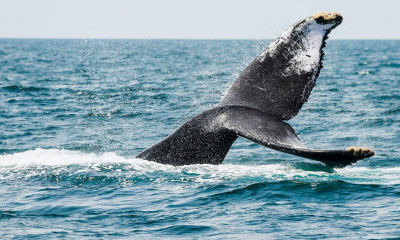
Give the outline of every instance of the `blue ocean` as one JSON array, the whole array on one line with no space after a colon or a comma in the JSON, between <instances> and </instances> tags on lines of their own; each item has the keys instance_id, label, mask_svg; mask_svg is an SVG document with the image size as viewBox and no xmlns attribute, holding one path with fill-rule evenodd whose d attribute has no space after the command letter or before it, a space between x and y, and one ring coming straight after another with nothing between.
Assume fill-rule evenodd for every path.
<instances>
[{"instance_id":1,"label":"blue ocean","mask_svg":"<svg viewBox=\"0 0 400 240\"><path fill-rule=\"evenodd\" d=\"M174 167L134 158L137 154L160 141L192 117L216 105L241 71L269 44L272 40L56 40L0 39L0 239L194 239L400 239L400 40L328 40L325 50L324 66L310 97L298 116L289 121L307 147L319 149L345 149L351 146L369 147L375 151L375 156L341 169L334 169L320 163L271 150L244 139L237 139L222 165L193 165Z\"/></svg>"}]
</instances>

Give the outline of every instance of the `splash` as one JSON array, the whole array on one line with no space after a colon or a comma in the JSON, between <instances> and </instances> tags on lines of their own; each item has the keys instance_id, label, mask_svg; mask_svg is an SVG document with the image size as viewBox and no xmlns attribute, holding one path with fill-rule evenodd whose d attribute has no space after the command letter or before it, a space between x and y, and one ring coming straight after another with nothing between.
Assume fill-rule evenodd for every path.
<instances>
[{"instance_id":1,"label":"splash","mask_svg":"<svg viewBox=\"0 0 400 240\"><path fill-rule=\"evenodd\" d=\"M118 177L131 178L145 175L147 180L153 182L186 181L202 183L209 182L241 181L239 182L280 181L325 182L338 180L356 184L372 184L387 185L400 184L400 167L369 169L371 168L353 166L342 169L327 171L327 167L313 161L295 162L284 164L243 165L232 164L212 165L205 164L180 166L176 167L157 163L135 158L125 158L111 152L100 155L83 153L75 151L52 149L39 149L29 151L0 156L0 179L9 178L11 173L15 175L21 173L30 177L63 172L70 175L79 172L85 172L93 175L106 175L110 177Z\"/></svg>"}]
</instances>

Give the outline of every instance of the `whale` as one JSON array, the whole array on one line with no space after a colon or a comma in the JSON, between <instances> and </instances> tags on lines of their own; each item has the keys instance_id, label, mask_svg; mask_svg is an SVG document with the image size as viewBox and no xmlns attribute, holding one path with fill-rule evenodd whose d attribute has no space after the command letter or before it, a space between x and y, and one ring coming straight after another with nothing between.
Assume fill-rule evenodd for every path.
<instances>
[{"instance_id":1,"label":"whale","mask_svg":"<svg viewBox=\"0 0 400 240\"><path fill-rule=\"evenodd\" d=\"M296 116L309 97L322 68L323 52L329 33L343 22L342 14L327 12L320 12L309 17L302 19L290 27L273 42L246 67L231 85L219 103L213 108L205 111L192 118L165 139L140 153L135 157L142 159L175 166L195 164L212 164L217 165L222 163L232 145L239 136L268 148L303 158L319 161L328 166L341 168L352 164L362 159L371 157L375 154L371 149L363 147L350 147L340 150L326 150L307 148L300 139L293 128L286 121Z\"/></svg>"}]
</instances>

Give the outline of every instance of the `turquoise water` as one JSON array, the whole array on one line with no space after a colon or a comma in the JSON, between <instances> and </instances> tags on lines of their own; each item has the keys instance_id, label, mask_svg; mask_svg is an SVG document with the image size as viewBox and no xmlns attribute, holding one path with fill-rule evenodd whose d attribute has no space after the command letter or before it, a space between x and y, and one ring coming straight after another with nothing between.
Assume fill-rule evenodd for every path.
<instances>
[{"instance_id":1,"label":"turquoise water","mask_svg":"<svg viewBox=\"0 0 400 240\"><path fill-rule=\"evenodd\" d=\"M272 41L134 40L32 40L0 39L0 238L33 239L63 238L70 239L113 238L144 238L277 239L337 239L387 239L400 238L400 41L328 41L323 68L311 96L297 117L289 121L308 147L326 149L342 149L351 146L362 146L371 148L376 152L375 156L343 169L332 169L320 163L273 151L243 139L237 139L222 166L196 165L176 167L163 165L133 158L141 151L160 141L193 116L217 104L228 87L249 62Z\"/></svg>"}]
</instances>

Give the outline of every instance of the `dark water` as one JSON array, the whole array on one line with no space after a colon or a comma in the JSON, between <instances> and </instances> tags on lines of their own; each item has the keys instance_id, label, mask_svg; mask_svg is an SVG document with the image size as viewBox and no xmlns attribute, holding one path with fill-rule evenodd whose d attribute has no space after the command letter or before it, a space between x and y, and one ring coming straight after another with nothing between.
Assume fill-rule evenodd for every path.
<instances>
[{"instance_id":1,"label":"dark water","mask_svg":"<svg viewBox=\"0 0 400 240\"><path fill-rule=\"evenodd\" d=\"M400 238L400 41L328 41L323 69L309 100L297 117L289 121L307 146L315 148L342 149L352 145L372 148L377 155L344 169L334 170L319 163L270 150L243 139L236 141L222 166L200 165L176 167L162 165L133 158L136 154L161 140L194 115L218 103L224 92L239 73L271 41L107 40L3 40L0 44L0 239L54 238L81 239L100 238L133 238L290 239L337 239L381 239Z\"/></svg>"}]
</instances>

